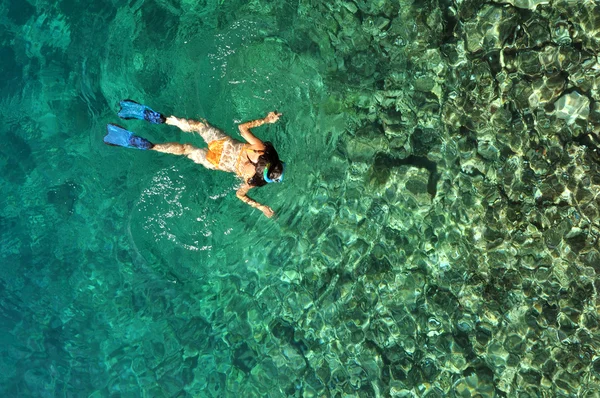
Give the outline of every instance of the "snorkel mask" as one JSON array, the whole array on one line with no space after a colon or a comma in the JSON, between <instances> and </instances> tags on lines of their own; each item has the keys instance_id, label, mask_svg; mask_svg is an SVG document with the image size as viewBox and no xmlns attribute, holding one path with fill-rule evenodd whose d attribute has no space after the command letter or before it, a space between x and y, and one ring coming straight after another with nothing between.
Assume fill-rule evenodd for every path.
<instances>
[{"instance_id":1,"label":"snorkel mask","mask_svg":"<svg viewBox=\"0 0 600 398\"><path fill-rule=\"evenodd\" d=\"M282 182L283 180L285 167L285 163L281 161L282 167L282 171L279 177L273 180L268 177L268 171L270 164L269 164L264 168L263 175L264 180L268 183Z\"/></svg>"}]
</instances>

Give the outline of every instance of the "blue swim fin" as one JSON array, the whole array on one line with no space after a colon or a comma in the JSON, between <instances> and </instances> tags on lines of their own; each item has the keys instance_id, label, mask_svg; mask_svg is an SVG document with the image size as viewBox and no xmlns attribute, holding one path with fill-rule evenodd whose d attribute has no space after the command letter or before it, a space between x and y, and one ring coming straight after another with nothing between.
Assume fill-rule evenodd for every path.
<instances>
[{"instance_id":1,"label":"blue swim fin","mask_svg":"<svg viewBox=\"0 0 600 398\"><path fill-rule=\"evenodd\" d=\"M124 119L134 119L145 120L151 123L156 124L160 124L165 123L166 118L161 114L144 105L143 105L131 100L124 100L120 102L121 109L118 113L118 116Z\"/></svg>"},{"instance_id":2,"label":"blue swim fin","mask_svg":"<svg viewBox=\"0 0 600 398\"><path fill-rule=\"evenodd\" d=\"M135 148L145 150L151 149L154 145L149 141L141 137L135 135L131 132L119 126L112 124L107 124L107 134L104 138L104 142L109 145L126 147L129 148Z\"/></svg>"}]
</instances>

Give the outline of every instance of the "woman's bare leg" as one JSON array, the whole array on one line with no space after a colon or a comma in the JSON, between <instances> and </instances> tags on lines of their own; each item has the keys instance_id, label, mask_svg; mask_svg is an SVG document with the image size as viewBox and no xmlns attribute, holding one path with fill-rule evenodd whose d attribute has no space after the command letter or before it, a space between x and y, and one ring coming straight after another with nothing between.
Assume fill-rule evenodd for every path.
<instances>
[{"instance_id":1,"label":"woman's bare leg","mask_svg":"<svg viewBox=\"0 0 600 398\"><path fill-rule=\"evenodd\" d=\"M181 118L178 118L174 116L169 116L166 120L166 124L172 125L177 127L186 132L196 132L200 134L206 143L210 143L212 141L223 139L228 137L222 131L214 127L209 124L205 120L199 121Z\"/></svg>"},{"instance_id":2,"label":"woman's bare leg","mask_svg":"<svg viewBox=\"0 0 600 398\"><path fill-rule=\"evenodd\" d=\"M211 169L216 169L214 165L208 161L206 157L208 151L204 148L197 148L192 145L188 144L182 144L173 142L167 143L155 144L151 149L158 152L167 153L177 155L182 155L187 157L196 163L202 165L206 168Z\"/></svg>"},{"instance_id":3,"label":"woman's bare leg","mask_svg":"<svg viewBox=\"0 0 600 398\"><path fill-rule=\"evenodd\" d=\"M198 121L181 118L178 118L174 116L169 116L164 123L175 126L179 128L185 132L194 132L204 128L209 124L204 121Z\"/></svg>"}]
</instances>

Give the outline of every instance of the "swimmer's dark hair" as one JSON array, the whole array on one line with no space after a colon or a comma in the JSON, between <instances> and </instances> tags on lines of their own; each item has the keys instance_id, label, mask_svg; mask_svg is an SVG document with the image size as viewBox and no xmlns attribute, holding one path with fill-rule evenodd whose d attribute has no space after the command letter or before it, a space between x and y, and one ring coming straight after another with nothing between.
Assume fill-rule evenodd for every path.
<instances>
[{"instance_id":1,"label":"swimmer's dark hair","mask_svg":"<svg viewBox=\"0 0 600 398\"><path fill-rule=\"evenodd\" d=\"M276 151L271 142L264 142L265 148L261 155L258 158L256 163L252 162L255 166L256 174L247 180L248 184L255 187L260 187L266 185L267 183L264 178L264 170L268 165L267 177L272 180L277 180L283 174L283 165Z\"/></svg>"}]
</instances>

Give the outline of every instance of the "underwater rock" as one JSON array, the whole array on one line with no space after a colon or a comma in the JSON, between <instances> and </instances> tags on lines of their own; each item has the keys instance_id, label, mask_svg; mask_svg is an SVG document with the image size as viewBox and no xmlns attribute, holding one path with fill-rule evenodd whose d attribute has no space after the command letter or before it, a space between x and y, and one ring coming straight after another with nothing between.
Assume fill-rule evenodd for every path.
<instances>
[{"instance_id":1,"label":"underwater rock","mask_svg":"<svg viewBox=\"0 0 600 398\"><path fill-rule=\"evenodd\" d=\"M540 107L544 107L547 103L555 101L558 96L562 93L567 84L565 77L558 73L551 75L545 75L540 78L533 81L532 84L533 91L528 99L530 107L533 109Z\"/></svg>"},{"instance_id":2,"label":"underwater rock","mask_svg":"<svg viewBox=\"0 0 600 398\"><path fill-rule=\"evenodd\" d=\"M488 369L482 370L477 370L470 368L465 371L466 375L455 382L452 386L451 391L456 396L464 397L487 396L494 396L494 386L490 376Z\"/></svg>"},{"instance_id":3,"label":"underwater rock","mask_svg":"<svg viewBox=\"0 0 600 398\"><path fill-rule=\"evenodd\" d=\"M495 143L491 141L481 140L478 143L478 147L477 151L479 155L480 155L485 159L492 161L498 160L499 158L500 152Z\"/></svg>"},{"instance_id":4,"label":"underwater rock","mask_svg":"<svg viewBox=\"0 0 600 398\"><path fill-rule=\"evenodd\" d=\"M6 94L6 89L11 87L11 83L17 81L21 78L23 72L22 67L18 62L15 55L15 51L11 47L3 46L0 49L0 57L3 61L3 78L0 82L0 87Z\"/></svg>"},{"instance_id":5,"label":"underwater rock","mask_svg":"<svg viewBox=\"0 0 600 398\"><path fill-rule=\"evenodd\" d=\"M539 6L537 5L542 5L549 4L550 0L507 0L507 3L511 4L516 7L518 8L534 10Z\"/></svg>"},{"instance_id":6,"label":"underwater rock","mask_svg":"<svg viewBox=\"0 0 600 398\"><path fill-rule=\"evenodd\" d=\"M575 31L574 40L583 44L583 48L592 52L597 52L597 50L600 46L600 6L597 2L591 1L571 4L566 2L568 11L572 17L572 26Z\"/></svg>"},{"instance_id":7,"label":"underwater rock","mask_svg":"<svg viewBox=\"0 0 600 398\"><path fill-rule=\"evenodd\" d=\"M569 46L572 42L570 27L569 21L559 21L554 22L550 28L551 29L552 39L554 42L561 46L565 46L565 47Z\"/></svg>"},{"instance_id":8,"label":"underwater rock","mask_svg":"<svg viewBox=\"0 0 600 398\"><path fill-rule=\"evenodd\" d=\"M0 152L3 158L0 162L0 170L5 178L9 181L16 184L22 184L26 178L35 168L36 164L32 153L32 149L28 142L22 137L23 131L18 130L15 132L9 131L4 134L3 144L0 148Z\"/></svg>"},{"instance_id":9,"label":"underwater rock","mask_svg":"<svg viewBox=\"0 0 600 398\"><path fill-rule=\"evenodd\" d=\"M542 72L540 60L537 51L523 51L518 54L515 61L515 65L518 72L524 75L533 76L541 73Z\"/></svg>"},{"instance_id":10,"label":"underwater rock","mask_svg":"<svg viewBox=\"0 0 600 398\"><path fill-rule=\"evenodd\" d=\"M61 14L55 15L51 15L43 13L37 17L34 23L24 25L22 31L21 38L28 44L26 47L26 54L30 57L44 59L45 53L48 49L66 51L71 41L71 27L65 16Z\"/></svg>"},{"instance_id":11,"label":"underwater rock","mask_svg":"<svg viewBox=\"0 0 600 398\"><path fill-rule=\"evenodd\" d=\"M514 9L490 4L486 4L478 11L476 19L465 22L464 26L467 51L474 53L483 50L486 52L496 49L501 49L510 35L513 34L518 25L519 17L517 13Z\"/></svg>"},{"instance_id":12,"label":"underwater rock","mask_svg":"<svg viewBox=\"0 0 600 398\"><path fill-rule=\"evenodd\" d=\"M369 16L363 20L362 25L362 29L367 33L372 36L378 36L384 34L384 29L390 24L390 20L387 18L379 16L374 18Z\"/></svg>"},{"instance_id":13,"label":"underwater rock","mask_svg":"<svg viewBox=\"0 0 600 398\"><path fill-rule=\"evenodd\" d=\"M31 16L35 14L35 7L30 4L26 1L12 0L14 1L8 1L8 6L7 17L12 20L18 25L24 25Z\"/></svg>"},{"instance_id":14,"label":"underwater rock","mask_svg":"<svg viewBox=\"0 0 600 398\"><path fill-rule=\"evenodd\" d=\"M382 135L375 138L371 138L363 136L358 136L348 142L346 148L349 158L354 162L365 162L372 161L377 153L387 149L387 139Z\"/></svg>"},{"instance_id":15,"label":"underwater rock","mask_svg":"<svg viewBox=\"0 0 600 398\"><path fill-rule=\"evenodd\" d=\"M546 43L551 42L551 35L550 31L548 27L548 20L539 14L535 13L523 25L527 39L524 45L525 48L540 47Z\"/></svg>"},{"instance_id":16,"label":"underwater rock","mask_svg":"<svg viewBox=\"0 0 600 398\"><path fill-rule=\"evenodd\" d=\"M380 14L389 15L393 13L394 3L386 0L352 0L357 5L361 12L370 15L376 15Z\"/></svg>"},{"instance_id":17,"label":"underwater rock","mask_svg":"<svg viewBox=\"0 0 600 398\"><path fill-rule=\"evenodd\" d=\"M575 91L562 96L554 103L555 109L555 115L557 118L565 120L567 124L573 124L576 120L581 119L585 120L589 116L590 110L590 102L588 97L581 95L579 92Z\"/></svg>"},{"instance_id":18,"label":"underwater rock","mask_svg":"<svg viewBox=\"0 0 600 398\"><path fill-rule=\"evenodd\" d=\"M54 205L56 210L61 216L66 217L73 214L75 203L78 197L79 188L74 182L67 182L54 187L47 191L47 197L48 203Z\"/></svg>"},{"instance_id":19,"label":"underwater rock","mask_svg":"<svg viewBox=\"0 0 600 398\"><path fill-rule=\"evenodd\" d=\"M406 178L405 187L410 196L414 199L415 202L421 205L430 203L431 199L428 189L430 174L427 170L410 167L406 172Z\"/></svg>"},{"instance_id":20,"label":"underwater rock","mask_svg":"<svg viewBox=\"0 0 600 398\"><path fill-rule=\"evenodd\" d=\"M412 134L410 138L411 145L413 154L419 156L426 156L430 153L434 146L438 145L440 139L439 134L435 130L428 128L423 129L417 128Z\"/></svg>"}]
</instances>

